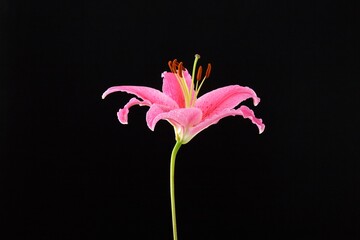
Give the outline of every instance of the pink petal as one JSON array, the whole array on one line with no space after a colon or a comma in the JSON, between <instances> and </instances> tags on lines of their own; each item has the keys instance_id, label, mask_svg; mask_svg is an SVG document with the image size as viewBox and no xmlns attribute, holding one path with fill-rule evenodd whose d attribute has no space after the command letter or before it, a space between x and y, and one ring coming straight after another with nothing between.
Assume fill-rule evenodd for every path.
<instances>
[{"instance_id":1,"label":"pink petal","mask_svg":"<svg viewBox=\"0 0 360 240\"><path fill-rule=\"evenodd\" d=\"M133 94L142 99L145 100L151 104L158 103L156 104L167 105L171 107L176 108L178 107L178 104L171 98L165 94L158 90L153 88L141 86L114 86L116 87L111 87L104 92L101 98L105 98L108 94L119 91L128 93Z\"/></svg>"},{"instance_id":2,"label":"pink petal","mask_svg":"<svg viewBox=\"0 0 360 240\"><path fill-rule=\"evenodd\" d=\"M147 112L146 115L146 121L149 128L153 131L156 123L154 125L154 119L160 114L165 112L169 112L171 109L165 106L156 104L153 104Z\"/></svg>"},{"instance_id":3,"label":"pink petal","mask_svg":"<svg viewBox=\"0 0 360 240\"><path fill-rule=\"evenodd\" d=\"M177 102L178 106L181 108L185 107L185 104L184 95L182 91L179 83L174 73L170 72L164 72L162 75L163 79L163 83L162 90L166 95L170 97L176 102Z\"/></svg>"},{"instance_id":4,"label":"pink petal","mask_svg":"<svg viewBox=\"0 0 360 240\"><path fill-rule=\"evenodd\" d=\"M183 132L199 123L200 122L202 117L202 113L200 109L196 108L184 108L174 109L170 111L166 112L161 110L159 106L153 104L152 108L158 108L151 110L155 113L150 124L148 122L150 130L154 130L156 123L160 120L166 120L170 122L175 128L178 134L180 130Z\"/></svg>"},{"instance_id":5,"label":"pink petal","mask_svg":"<svg viewBox=\"0 0 360 240\"><path fill-rule=\"evenodd\" d=\"M193 136L194 136L205 129L212 125L217 123L220 120L228 116L234 116L239 115L244 117L245 118L249 118L258 128L261 134L264 130L265 126L262 122L262 119L260 119L256 118L252 110L250 109L246 106L240 106L240 108L236 109L226 109L222 111L215 114L211 115L211 117L205 119L200 123L191 129L189 134Z\"/></svg>"},{"instance_id":6,"label":"pink petal","mask_svg":"<svg viewBox=\"0 0 360 240\"><path fill-rule=\"evenodd\" d=\"M135 105L146 106L150 106L151 104L148 100L142 101L136 98L131 98L129 102L121 109L119 110L117 114L119 121L123 124L127 124L128 122L128 118L129 108Z\"/></svg>"},{"instance_id":7,"label":"pink petal","mask_svg":"<svg viewBox=\"0 0 360 240\"><path fill-rule=\"evenodd\" d=\"M235 107L245 100L249 98L253 98L253 101L255 106L260 102L260 98L257 97L255 92L251 88L247 87L243 87L238 85L232 85L216 89L203 95L196 101L195 106L201 109L203 113L203 118L211 117L211 115L221 112L225 109L231 109Z\"/></svg>"},{"instance_id":8,"label":"pink petal","mask_svg":"<svg viewBox=\"0 0 360 240\"><path fill-rule=\"evenodd\" d=\"M265 129L265 123L264 125L262 119L258 118L256 118L254 113L251 109L246 106L241 106L235 110L241 114L238 115L242 115L245 118L247 118L251 120L253 124L257 125L257 126L259 130L259 134L261 134Z\"/></svg>"},{"instance_id":9,"label":"pink petal","mask_svg":"<svg viewBox=\"0 0 360 240\"><path fill-rule=\"evenodd\" d=\"M178 80L174 73L170 72L164 72L162 75L163 79L163 83L162 90L166 95L170 97L175 101L176 101L179 107L181 108L185 107L184 93L183 92L181 88ZM183 78L184 76L185 80L189 90L190 88L191 90L192 95L194 96L194 94L193 85L191 89L191 85L192 80L190 75L186 69L183 73Z\"/></svg>"},{"instance_id":10,"label":"pink petal","mask_svg":"<svg viewBox=\"0 0 360 240\"><path fill-rule=\"evenodd\" d=\"M192 80L192 78L190 74L186 68L185 71L184 70L183 75L186 81L187 85L189 89L191 88ZM192 89L191 89L192 91L194 90Z\"/></svg>"}]
</instances>

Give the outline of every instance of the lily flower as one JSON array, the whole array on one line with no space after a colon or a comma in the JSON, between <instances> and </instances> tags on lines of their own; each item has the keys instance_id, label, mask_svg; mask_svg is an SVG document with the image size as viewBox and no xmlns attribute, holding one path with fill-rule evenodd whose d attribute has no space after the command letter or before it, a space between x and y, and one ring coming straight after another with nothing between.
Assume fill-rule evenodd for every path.
<instances>
[{"instance_id":1,"label":"lily flower","mask_svg":"<svg viewBox=\"0 0 360 240\"><path fill-rule=\"evenodd\" d=\"M205 80L210 77L211 67L209 63L204 77L202 77L202 68L200 65L195 78L196 65L200 56L196 54L191 76L186 68L184 67L182 62L179 63L176 59L168 63L171 72L162 72L163 84L162 91L149 87L141 86L117 86L111 87L104 92L102 96L103 100L109 94L115 92L124 92L135 95L124 107L119 110L117 114L119 121L123 124L127 124L129 110L133 105L146 106L150 107L146 115L146 121L149 128L154 131L156 125L159 120L167 120L174 128L176 141L185 144L202 131L225 117L238 115L250 119L258 128L260 134L264 131L265 126L260 118L256 118L253 111L248 107L244 105L239 106L239 104L247 99L252 98L255 106L260 102L260 98L256 94L251 88L237 85L232 85L219 88L198 97L199 92Z\"/></svg>"},{"instance_id":2,"label":"lily flower","mask_svg":"<svg viewBox=\"0 0 360 240\"><path fill-rule=\"evenodd\" d=\"M162 120L166 120L174 127L176 142L171 154L170 167L170 186L171 206L173 233L173 239L177 240L177 230L175 204L175 189L174 184L175 162L177 153L182 144L186 144L200 132L224 118L228 116L234 116L238 115L251 120L258 128L261 134L264 130L265 126L261 119L255 117L254 112L246 106L239 104L247 99L252 98L255 106L261 101L251 88L237 85L231 85L216 89L198 97L199 92L205 80L210 77L211 69L211 64L208 64L204 77L202 75L202 68L200 65L195 76L197 62L200 56L196 54L191 76L181 61L180 64L176 59L168 62L170 72L165 72L162 74L163 82L162 91L153 88L142 86L117 86L111 87L103 93L102 98L113 92L125 92L136 96L129 101L117 114L119 121L123 124L127 124L129 110L133 105L148 106L149 108L146 115L146 120L148 127L153 131L158 121Z\"/></svg>"}]
</instances>

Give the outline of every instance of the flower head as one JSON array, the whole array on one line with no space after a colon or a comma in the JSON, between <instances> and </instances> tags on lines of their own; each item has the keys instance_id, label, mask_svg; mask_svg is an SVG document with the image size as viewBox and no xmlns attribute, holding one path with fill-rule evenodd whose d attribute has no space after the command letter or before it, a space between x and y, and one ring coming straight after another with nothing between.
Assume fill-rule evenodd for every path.
<instances>
[{"instance_id":1,"label":"flower head","mask_svg":"<svg viewBox=\"0 0 360 240\"><path fill-rule=\"evenodd\" d=\"M254 112L246 106L238 104L252 97L255 107L261 100L251 88L237 85L231 85L216 89L198 97L199 92L205 80L210 77L211 69L211 64L208 64L207 69L204 76L202 76L202 66L198 67L196 77L195 75L197 62L200 56L195 54L195 59L191 76L181 61L180 63L176 59L168 63L171 72L162 72L163 84L162 91L153 88L142 86L117 86L111 87L103 93L102 98L105 98L108 94L119 91L135 95L136 97L130 99L130 101L121 109L117 113L119 121L123 124L127 124L129 108L135 105L145 106L149 107L146 117L148 127L153 130L159 120L167 120L174 128L176 140L183 144L187 143L196 135L211 125L215 124L221 119L228 116L234 116L239 115L249 119L258 127L260 134L264 131L265 126L261 119L255 117Z\"/></svg>"}]
</instances>

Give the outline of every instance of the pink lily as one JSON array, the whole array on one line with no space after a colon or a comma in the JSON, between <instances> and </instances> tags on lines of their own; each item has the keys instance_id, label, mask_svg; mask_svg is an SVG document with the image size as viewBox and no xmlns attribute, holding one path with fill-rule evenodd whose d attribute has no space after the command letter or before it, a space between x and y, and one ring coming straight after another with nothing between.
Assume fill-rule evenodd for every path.
<instances>
[{"instance_id":1,"label":"pink lily","mask_svg":"<svg viewBox=\"0 0 360 240\"><path fill-rule=\"evenodd\" d=\"M261 100L251 88L237 85L231 85L216 89L205 94L198 98L198 94L201 87L205 80L209 77L212 65L208 64L207 70L205 75L202 79L202 67L200 66L195 80L195 74L196 64L200 56L196 54L192 73L192 77L184 67L182 62L178 63L176 59L168 62L171 72L165 72L162 74L163 82L162 91L153 88L142 86L117 86L111 87L103 93L102 98L105 98L108 94L119 91L135 95L138 98L132 98L117 114L119 121L123 124L127 124L129 108L135 105L146 106L150 107L146 115L146 121L149 128L153 131L156 125L159 120L167 120L174 128L176 141L182 144L188 143L194 137L203 130L216 123L224 117L238 115L251 120L258 128L261 134L264 130L265 126L261 119L255 117L254 112L246 106L242 105L236 108L241 102L252 97L255 107Z\"/></svg>"},{"instance_id":2,"label":"pink lily","mask_svg":"<svg viewBox=\"0 0 360 240\"><path fill-rule=\"evenodd\" d=\"M193 137L211 125L215 124L221 119L228 116L234 116L239 115L249 119L258 127L260 134L264 131L265 126L260 118L256 118L252 110L244 105L237 107L242 101L252 98L255 106L260 102L260 98L257 97L255 92L250 88L237 85L226 86L209 92L198 98L198 94L204 82L210 76L211 66L209 63L204 77L202 79L202 68L200 65L195 79L195 71L197 62L200 56L195 54L195 59L191 76L183 66L182 62L178 63L176 59L168 62L171 72L165 72L162 74L163 80L162 92L153 88L141 86L117 86L109 88L103 93L102 98L105 98L108 94L119 91L135 95L124 107L118 111L118 119L123 124L128 124L128 118L129 108L135 105L146 106L150 107L146 115L147 126L153 131L159 120L167 120L174 127L176 139L176 143L171 154L170 169L170 190L173 233L173 239L177 240L177 230L175 204L175 189L174 184L175 162L177 153L182 144L188 143Z\"/></svg>"}]
</instances>

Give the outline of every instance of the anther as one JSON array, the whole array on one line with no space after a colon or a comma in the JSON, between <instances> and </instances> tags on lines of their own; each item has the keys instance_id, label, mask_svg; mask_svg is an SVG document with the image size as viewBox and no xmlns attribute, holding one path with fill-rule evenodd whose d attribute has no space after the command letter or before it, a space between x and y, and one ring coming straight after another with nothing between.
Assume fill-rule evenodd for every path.
<instances>
[{"instance_id":1,"label":"anther","mask_svg":"<svg viewBox=\"0 0 360 240\"><path fill-rule=\"evenodd\" d=\"M211 71L211 65L212 64L208 63L207 70L206 71L205 78L209 78Z\"/></svg>"},{"instance_id":2,"label":"anther","mask_svg":"<svg viewBox=\"0 0 360 240\"><path fill-rule=\"evenodd\" d=\"M199 66L197 74L197 79L196 77L197 81L200 81L202 76L202 66Z\"/></svg>"},{"instance_id":3,"label":"anther","mask_svg":"<svg viewBox=\"0 0 360 240\"><path fill-rule=\"evenodd\" d=\"M173 71L173 65L172 67L173 62L170 60L169 62L168 60L168 65L171 71L172 73Z\"/></svg>"},{"instance_id":4,"label":"anther","mask_svg":"<svg viewBox=\"0 0 360 240\"><path fill-rule=\"evenodd\" d=\"M183 77L182 73L183 69L183 64L181 61L178 66L178 73L180 77Z\"/></svg>"},{"instance_id":5,"label":"anther","mask_svg":"<svg viewBox=\"0 0 360 240\"><path fill-rule=\"evenodd\" d=\"M172 63L172 68L174 73L176 73L176 68L179 64L177 61L177 59L174 59Z\"/></svg>"},{"instance_id":6,"label":"anther","mask_svg":"<svg viewBox=\"0 0 360 240\"><path fill-rule=\"evenodd\" d=\"M177 59L174 59L173 61L173 65L176 66L178 66L179 63L178 63Z\"/></svg>"}]
</instances>

